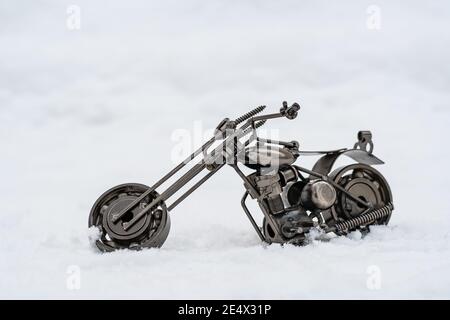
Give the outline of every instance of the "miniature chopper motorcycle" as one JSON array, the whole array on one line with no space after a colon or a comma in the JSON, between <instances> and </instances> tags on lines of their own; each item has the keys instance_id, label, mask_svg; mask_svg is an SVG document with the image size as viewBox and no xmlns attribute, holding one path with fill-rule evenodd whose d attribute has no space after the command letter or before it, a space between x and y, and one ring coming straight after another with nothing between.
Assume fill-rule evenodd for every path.
<instances>
[{"instance_id":1,"label":"miniature chopper motorcycle","mask_svg":"<svg viewBox=\"0 0 450 320\"><path fill-rule=\"evenodd\" d=\"M373 150L372 135L370 131L359 131L357 143L352 148L327 151L301 151L297 141L285 142L257 137L257 130L269 120L277 118L295 119L301 107L296 102L291 106L284 102L278 113L259 115L266 107L258 107L233 121L227 118L219 123L212 138L152 186L132 183L119 185L105 192L94 204L89 216L89 227L96 227L101 231L96 246L102 251L108 252L120 249L136 249L161 247L167 238L170 227L170 212L206 181L226 165L231 166L243 180L245 192L240 204L262 242L301 245L307 243L307 235L314 227L324 234L331 233L341 236L358 229L364 234L369 232L369 226L387 224L394 209L391 191L386 179L372 166L385 163L372 154ZM198 157L202 157L196 164L162 192L158 193L156 189ZM257 223L246 205L248 196L256 200L264 216L261 228ZM311 170L293 164L300 156L321 155ZM206 174L168 206L165 202L204 170ZM337 159L344 155L352 159L355 163L332 170ZM252 173L246 176L238 164L251 168Z\"/></svg>"}]
</instances>

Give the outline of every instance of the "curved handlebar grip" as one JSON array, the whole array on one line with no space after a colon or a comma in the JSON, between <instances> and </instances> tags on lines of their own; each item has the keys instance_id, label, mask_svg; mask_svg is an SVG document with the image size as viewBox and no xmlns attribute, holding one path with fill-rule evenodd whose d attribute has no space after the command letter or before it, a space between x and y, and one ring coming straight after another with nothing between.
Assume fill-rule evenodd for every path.
<instances>
[{"instance_id":1,"label":"curved handlebar grip","mask_svg":"<svg viewBox=\"0 0 450 320\"><path fill-rule=\"evenodd\" d=\"M283 104L283 107L281 111L283 115L287 118L291 120L296 118L298 116L298 112L300 109L301 108L299 104L298 103L294 103L291 107L287 107L287 103L285 101Z\"/></svg>"}]
</instances>

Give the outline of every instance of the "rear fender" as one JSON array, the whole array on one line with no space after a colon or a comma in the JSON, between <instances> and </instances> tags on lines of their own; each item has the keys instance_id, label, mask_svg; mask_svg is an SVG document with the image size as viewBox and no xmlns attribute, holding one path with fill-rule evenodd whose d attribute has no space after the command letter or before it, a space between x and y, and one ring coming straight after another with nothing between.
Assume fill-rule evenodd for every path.
<instances>
[{"instance_id":1,"label":"rear fender","mask_svg":"<svg viewBox=\"0 0 450 320\"><path fill-rule=\"evenodd\" d=\"M327 175L330 173L336 161L340 156L344 155L350 158L358 163L369 165L380 165L385 163L383 161L372 154L366 151L358 149L351 149L349 150L345 150L328 154L320 158L315 164L312 170L313 171L322 175L322 176ZM317 179L317 177L310 176L311 179Z\"/></svg>"}]
</instances>

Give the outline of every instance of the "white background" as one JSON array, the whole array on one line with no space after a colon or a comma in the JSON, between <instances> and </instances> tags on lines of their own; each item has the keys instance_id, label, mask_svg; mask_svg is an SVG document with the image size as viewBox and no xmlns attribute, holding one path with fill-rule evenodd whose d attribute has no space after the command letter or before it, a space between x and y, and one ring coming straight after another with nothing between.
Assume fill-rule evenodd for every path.
<instances>
[{"instance_id":1,"label":"white background","mask_svg":"<svg viewBox=\"0 0 450 320\"><path fill-rule=\"evenodd\" d=\"M450 259L448 145L450 110L450 6L448 1L116 1L0 1L0 298L329 298L450 298ZM279 129L280 138L299 140L303 149L352 147L359 129L372 129L376 154L387 163L379 168L391 183L396 207L390 226L378 228L363 240L358 233L325 243L315 242L307 247L262 246L240 207L242 181L227 167L173 212L171 233L163 249L101 254L88 243L87 217L92 204L103 191L123 182L138 182L150 185L173 167L172 153L176 143L171 137L176 129L193 130L197 120L206 131L226 116L234 118L258 105L267 104L269 111L277 111L283 100L300 102L302 110L296 121L274 120L266 129ZM68 29L66 8L73 3L81 8L81 29ZM367 28L368 5L376 5L381 11L380 30ZM73 265L80 267L80 287L67 286ZM373 265L380 274L378 289L367 285ZM300 159L297 164L311 167L313 159Z\"/></svg>"}]
</instances>

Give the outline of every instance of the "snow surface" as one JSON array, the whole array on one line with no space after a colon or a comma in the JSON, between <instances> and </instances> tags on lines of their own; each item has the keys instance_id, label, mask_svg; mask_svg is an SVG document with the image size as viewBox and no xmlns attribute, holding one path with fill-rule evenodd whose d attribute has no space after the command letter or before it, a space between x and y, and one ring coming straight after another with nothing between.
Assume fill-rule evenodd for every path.
<instances>
[{"instance_id":1,"label":"snow surface","mask_svg":"<svg viewBox=\"0 0 450 320\"><path fill-rule=\"evenodd\" d=\"M399 298L450 298L450 242L448 148L450 117L450 3L446 1L219 1L0 1L0 8L0 256L0 298L275 298L355 298L370 299ZM266 127L279 129L280 139L298 139L304 149L351 147L360 128L373 130L376 154L387 163L379 168L391 183L396 209L389 227L377 227L363 240L358 233L302 247L262 246L240 207L242 181L227 167L173 212L171 232L164 248L135 252L99 253L90 245L87 218L91 205L104 190L124 182L151 184L173 167L174 129L194 131L197 120L208 130L226 116L233 118L262 103L276 111L283 100L300 102L303 107L296 121L276 120ZM81 8L81 30L68 30L66 8L73 3ZM381 11L381 30L369 30L366 25L368 5L376 5ZM74 270L80 270L80 289L70 285ZM312 166L313 159L299 159L299 165ZM377 278L376 286L371 285L375 269Z\"/></svg>"}]
</instances>

